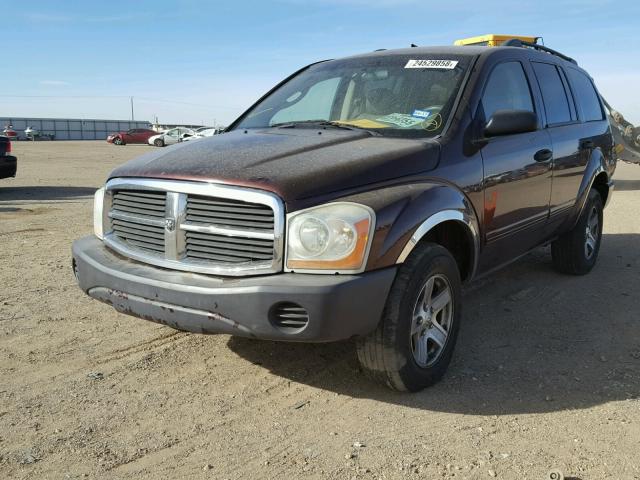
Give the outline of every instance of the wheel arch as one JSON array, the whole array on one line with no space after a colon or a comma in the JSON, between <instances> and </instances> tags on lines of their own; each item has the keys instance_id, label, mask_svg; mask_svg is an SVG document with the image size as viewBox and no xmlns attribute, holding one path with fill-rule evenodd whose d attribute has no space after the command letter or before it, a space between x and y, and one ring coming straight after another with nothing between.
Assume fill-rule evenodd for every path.
<instances>
[{"instance_id":1,"label":"wheel arch","mask_svg":"<svg viewBox=\"0 0 640 480\"><path fill-rule=\"evenodd\" d=\"M478 259L480 244L478 225L475 218L460 210L448 209L437 212L430 216L420 224L414 232L397 259L396 263L403 263L417 246L423 242L431 242L439 244L448 250L456 260L463 281L471 279L475 274Z\"/></svg>"},{"instance_id":2,"label":"wheel arch","mask_svg":"<svg viewBox=\"0 0 640 480\"><path fill-rule=\"evenodd\" d=\"M604 205L606 206L610 197L610 192L612 184L609 172L606 167L606 161L604 156L599 148L593 150L588 163L578 192L576 213L572 223L573 225L577 222L585 207L590 190L594 188L600 193Z\"/></svg>"},{"instance_id":3,"label":"wheel arch","mask_svg":"<svg viewBox=\"0 0 640 480\"><path fill-rule=\"evenodd\" d=\"M403 263L419 242L428 241L437 243L450 250L454 257L461 265L461 278L466 281L474 276L477 268L481 244L481 231L476 208L481 208L483 201L482 191L472 191L468 195L454 184L430 178L421 181L405 182L378 188L374 188L348 196L340 197L339 200L364 204L376 211L376 224L366 268L370 270L393 267Z\"/></svg>"}]
</instances>

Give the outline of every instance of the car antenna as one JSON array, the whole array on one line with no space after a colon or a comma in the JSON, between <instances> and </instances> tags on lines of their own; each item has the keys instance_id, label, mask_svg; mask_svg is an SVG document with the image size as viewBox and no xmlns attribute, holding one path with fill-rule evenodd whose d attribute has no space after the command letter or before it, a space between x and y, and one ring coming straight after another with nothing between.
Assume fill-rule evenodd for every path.
<instances>
[{"instance_id":1,"label":"car antenna","mask_svg":"<svg viewBox=\"0 0 640 480\"><path fill-rule=\"evenodd\" d=\"M413 43L411 43L410 47L412 48L416 48L419 46Z\"/></svg>"}]
</instances>

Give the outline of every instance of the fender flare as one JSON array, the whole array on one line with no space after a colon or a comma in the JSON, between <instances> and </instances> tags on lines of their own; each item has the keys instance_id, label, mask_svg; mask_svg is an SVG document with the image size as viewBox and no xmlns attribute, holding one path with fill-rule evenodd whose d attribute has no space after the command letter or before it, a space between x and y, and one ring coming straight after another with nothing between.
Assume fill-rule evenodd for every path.
<instances>
[{"instance_id":1,"label":"fender flare","mask_svg":"<svg viewBox=\"0 0 640 480\"><path fill-rule=\"evenodd\" d=\"M473 244L473 259L469 275L469 279L474 277L477 269L480 247L480 238L478 224L476 218L463 211L459 210L447 209L438 212L432 215L422 222L414 232L397 259L396 263L403 263L419 242L423 238L438 225L448 221L455 221L464 225L469 233Z\"/></svg>"},{"instance_id":2,"label":"fender flare","mask_svg":"<svg viewBox=\"0 0 640 480\"><path fill-rule=\"evenodd\" d=\"M609 173L605 167L605 158L600 149L594 149L592 153L586 168L585 173L578 192L576 214L573 224L577 223L585 207L589 193L593 186L597 176L603 173L607 176L607 182L611 181Z\"/></svg>"}]
</instances>

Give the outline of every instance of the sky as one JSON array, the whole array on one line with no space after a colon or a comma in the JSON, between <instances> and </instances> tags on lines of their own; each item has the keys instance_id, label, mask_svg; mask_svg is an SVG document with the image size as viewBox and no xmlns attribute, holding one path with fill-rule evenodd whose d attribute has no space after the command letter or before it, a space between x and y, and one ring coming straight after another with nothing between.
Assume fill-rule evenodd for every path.
<instances>
[{"instance_id":1,"label":"sky","mask_svg":"<svg viewBox=\"0 0 640 480\"><path fill-rule=\"evenodd\" d=\"M0 70L0 116L131 119L130 97L133 97L135 120L153 120L156 115L161 123L227 125L271 87L297 69L312 62L386 48L452 44L455 39L487 33L499 33L543 36L545 44L575 58L594 78L603 96L632 122L640 125L640 1L634 0L537 0L529 2L433 0L240 0L214 1L196 0L78 1L31 0L25 9L20 2L14 3L10 15L3 15L3 58Z\"/></svg>"}]
</instances>

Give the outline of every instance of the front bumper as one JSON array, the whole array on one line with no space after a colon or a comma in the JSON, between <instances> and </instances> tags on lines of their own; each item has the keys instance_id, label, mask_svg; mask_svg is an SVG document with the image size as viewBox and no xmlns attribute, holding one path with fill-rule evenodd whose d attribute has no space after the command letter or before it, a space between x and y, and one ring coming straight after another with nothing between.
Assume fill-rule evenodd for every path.
<instances>
[{"instance_id":1,"label":"front bumper","mask_svg":"<svg viewBox=\"0 0 640 480\"><path fill-rule=\"evenodd\" d=\"M79 285L89 296L111 305L120 312L167 325L179 330L213 334L221 333L263 339L308 342L323 342L340 340L367 334L376 328L396 272L395 267L357 275L312 275L289 273L239 278L216 277L164 269L132 261L112 252L95 236L88 236L74 242L72 247L74 266ZM273 306L283 302L292 302L305 308L309 319L306 327L294 331L273 324L269 313Z\"/></svg>"},{"instance_id":2,"label":"front bumper","mask_svg":"<svg viewBox=\"0 0 640 480\"><path fill-rule=\"evenodd\" d=\"M6 155L2 155L0 158L0 179L4 178L15 177L17 170L17 158L14 156Z\"/></svg>"}]
</instances>

